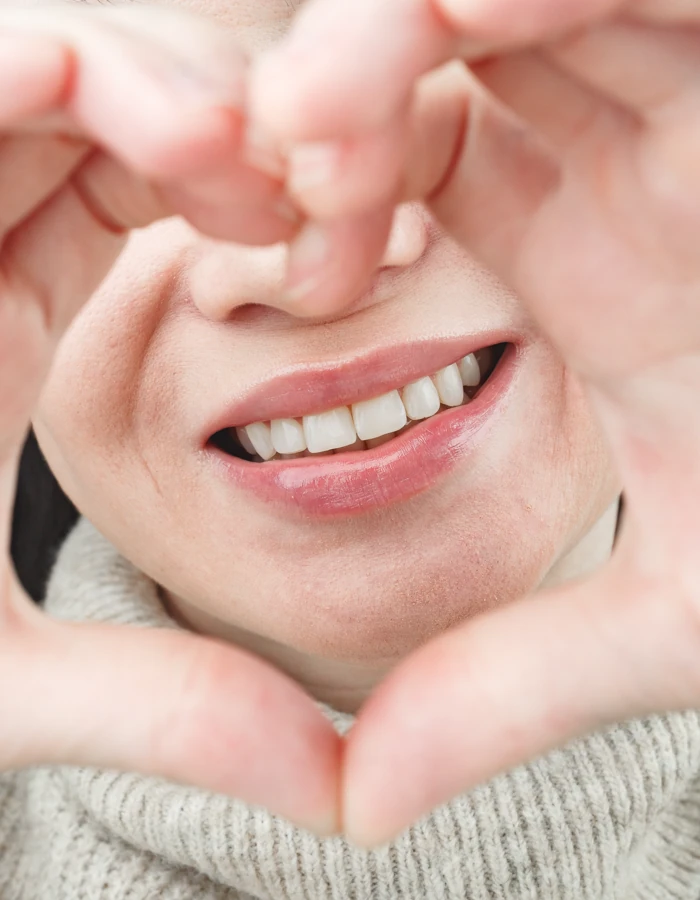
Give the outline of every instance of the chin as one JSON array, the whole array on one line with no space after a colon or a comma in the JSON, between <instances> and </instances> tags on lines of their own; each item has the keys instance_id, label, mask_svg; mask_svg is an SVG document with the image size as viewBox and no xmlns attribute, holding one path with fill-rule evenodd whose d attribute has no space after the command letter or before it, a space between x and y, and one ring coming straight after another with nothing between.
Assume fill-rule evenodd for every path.
<instances>
[{"instance_id":1,"label":"chin","mask_svg":"<svg viewBox=\"0 0 700 900\"><path fill-rule=\"evenodd\" d=\"M561 488L553 493L544 485L553 472L545 465L540 472L514 467L510 473L493 472L491 481L482 467L463 466L438 488L400 504L360 517L328 521L321 527L313 520L292 525L258 512L248 519L246 544L226 568L220 567L211 584L194 583L173 585L176 593L218 620L302 653L328 659L364 664L396 662L437 634L475 616L514 601L536 589L554 565L585 535L613 500L614 487L602 472L595 490L582 480L580 502L573 505L570 491ZM228 555L222 546L219 559Z\"/></svg>"}]
</instances>

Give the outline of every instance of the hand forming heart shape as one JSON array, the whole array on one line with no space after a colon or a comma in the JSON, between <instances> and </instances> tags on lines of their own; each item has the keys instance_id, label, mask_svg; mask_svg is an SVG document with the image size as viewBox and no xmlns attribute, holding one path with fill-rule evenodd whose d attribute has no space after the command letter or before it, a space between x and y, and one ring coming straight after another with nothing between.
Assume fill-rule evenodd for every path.
<instances>
[{"instance_id":1,"label":"hand forming heart shape","mask_svg":"<svg viewBox=\"0 0 700 900\"><path fill-rule=\"evenodd\" d=\"M467 624L435 640L401 665L365 706L345 748L307 697L279 674L242 652L183 634L144 634L50 622L29 606L8 567L0 600L0 715L5 724L0 767L59 760L140 769L261 802L323 833L340 827L361 844L380 842L450 795L599 725L658 710L693 707L700 703L700 567L695 545L700 534L700 255L697 236L700 223L700 4L695 0L568 0L554 4L545 0L356 0L351 11L338 0L315 0L287 42L253 72L249 110L272 137L291 147L288 191L310 220L293 243L288 280L289 305L303 314L342 308L349 284L363 284L380 258L395 203L421 198L456 238L513 287L583 381L607 432L626 491L624 528L610 564L588 581L543 593ZM192 90L190 106L174 102L175 84L141 66L135 49L130 77L150 103L116 131L103 109L118 88L98 63L104 54L123 54L128 32L60 13L41 19L3 13L0 72L23 86L0 100L2 127L42 173L28 194L16 190L3 206L0 359L24 374L22 391L0 391L3 444L0 489L8 523L18 446L57 337L120 250L126 229L177 212L216 236L267 242L295 237L281 179L250 170L242 140L242 62L219 35L187 29L188 41L219 47L210 78ZM77 274L52 265L52 285L43 284L52 223L69 221L90 265ZM457 58L470 62L461 91L445 91L438 66ZM326 242L326 260L312 266L303 256L308 228ZM122 19L156 39L152 11ZM253 777L247 762L264 745L267 767ZM244 213L232 202L243 180L252 187ZM172 28L168 53L182 56ZM309 178L309 159L324 171Z\"/></svg>"}]
</instances>

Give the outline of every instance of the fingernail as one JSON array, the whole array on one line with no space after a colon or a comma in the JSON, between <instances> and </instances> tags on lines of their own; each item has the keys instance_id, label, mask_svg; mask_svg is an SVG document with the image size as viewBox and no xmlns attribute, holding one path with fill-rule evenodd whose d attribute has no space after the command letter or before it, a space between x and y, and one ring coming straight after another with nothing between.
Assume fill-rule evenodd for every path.
<instances>
[{"instance_id":1,"label":"fingernail","mask_svg":"<svg viewBox=\"0 0 700 900\"><path fill-rule=\"evenodd\" d=\"M328 259L329 249L329 244L325 230L319 225L315 223L308 223L290 246L290 253L287 274L283 290L286 299L293 303L297 303L317 288L323 279L323 269Z\"/></svg>"},{"instance_id":2,"label":"fingernail","mask_svg":"<svg viewBox=\"0 0 700 900\"><path fill-rule=\"evenodd\" d=\"M323 278L319 273L306 279L294 285L284 287L283 294L285 301L294 306L298 312L309 315L315 314L315 310L306 308L304 301L310 295L321 285Z\"/></svg>"},{"instance_id":3,"label":"fingernail","mask_svg":"<svg viewBox=\"0 0 700 900\"><path fill-rule=\"evenodd\" d=\"M326 262L328 255L328 239L325 229L317 223L308 223L290 247L290 261L289 266L290 270L308 271L318 269Z\"/></svg>"},{"instance_id":4,"label":"fingernail","mask_svg":"<svg viewBox=\"0 0 700 900\"><path fill-rule=\"evenodd\" d=\"M302 190L330 183L337 177L340 165L341 145L337 142L320 142L296 145L290 154L289 164L290 168L289 180L291 187L295 190Z\"/></svg>"},{"instance_id":5,"label":"fingernail","mask_svg":"<svg viewBox=\"0 0 700 900\"><path fill-rule=\"evenodd\" d=\"M274 140L256 122L248 122L245 132L243 154L246 161L255 168L275 178L284 179L287 173L287 161L282 150Z\"/></svg>"}]
</instances>

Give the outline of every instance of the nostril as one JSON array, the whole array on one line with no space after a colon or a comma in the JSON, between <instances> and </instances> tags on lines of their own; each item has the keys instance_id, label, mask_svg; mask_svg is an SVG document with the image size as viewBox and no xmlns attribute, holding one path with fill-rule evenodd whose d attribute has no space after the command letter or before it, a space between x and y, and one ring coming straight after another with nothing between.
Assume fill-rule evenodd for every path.
<instances>
[{"instance_id":1,"label":"nostril","mask_svg":"<svg viewBox=\"0 0 700 900\"><path fill-rule=\"evenodd\" d=\"M239 324L248 325L254 325L269 321L270 318L286 315L276 308L259 303L247 303L233 309L228 317L230 321L234 321Z\"/></svg>"}]
</instances>

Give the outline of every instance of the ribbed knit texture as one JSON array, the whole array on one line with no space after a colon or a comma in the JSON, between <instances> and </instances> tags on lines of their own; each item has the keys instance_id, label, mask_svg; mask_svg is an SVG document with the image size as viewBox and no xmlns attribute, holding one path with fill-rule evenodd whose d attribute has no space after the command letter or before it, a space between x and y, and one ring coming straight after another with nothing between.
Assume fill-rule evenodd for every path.
<instances>
[{"instance_id":1,"label":"ribbed knit texture","mask_svg":"<svg viewBox=\"0 0 700 900\"><path fill-rule=\"evenodd\" d=\"M0 776L0 900L299 900L604 900L699 900L700 888L700 715L690 713L656 717L609 729L498 778L439 809L390 847L372 852L358 851L339 839L320 840L269 814L224 797L142 776L68 767L34 769ZM51 615L72 620L102 620L148 627L178 627L163 610L155 585L126 562L90 524L82 520L66 542L52 577L47 603ZM339 729L348 728L350 718L328 711ZM464 722L464 728L479 728L479 722Z\"/></svg>"}]
</instances>

